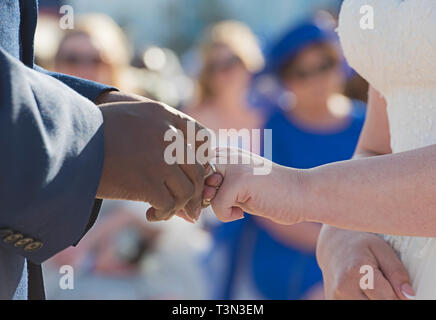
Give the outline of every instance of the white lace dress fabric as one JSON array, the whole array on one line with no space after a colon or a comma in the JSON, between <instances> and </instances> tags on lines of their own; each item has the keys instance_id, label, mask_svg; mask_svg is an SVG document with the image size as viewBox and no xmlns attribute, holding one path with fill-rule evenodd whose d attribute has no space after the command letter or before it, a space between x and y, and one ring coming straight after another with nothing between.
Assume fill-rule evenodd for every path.
<instances>
[{"instance_id":1,"label":"white lace dress fabric","mask_svg":"<svg viewBox=\"0 0 436 320\"><path fill-rule=\"evenodd\" d=\"M394 153L436 144L436 0L345 0L340 14L338 32L345 55L351 66L365 78L386 98L391 138L391 146ZM417 299L436 299L436 238L388 236L383 237L397 250L412 278L412 284L417 294ZM374 29L361 29L361 20L367 11L361 11L362 6L369 6L373 7L374 17Z\"/></svg>"}]
</instances>

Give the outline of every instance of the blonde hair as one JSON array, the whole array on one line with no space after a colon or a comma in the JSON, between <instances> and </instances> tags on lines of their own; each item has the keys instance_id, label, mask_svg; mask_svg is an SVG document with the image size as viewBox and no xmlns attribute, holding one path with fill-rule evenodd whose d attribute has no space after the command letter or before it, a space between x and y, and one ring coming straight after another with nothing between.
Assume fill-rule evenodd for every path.
<instances>
[{"instance_id":1,"label":"blonde hair","mask_svg":"<svg viewBox=\"0 0 436 320\"><path fill-rule=\"evenodd\" d=\"M112 70L113 85L118 86L120 85L120 74L130 65L130 52L127 39L123 31L113 19L106 15L97 13L81 14L77 19L74 30L68 30L59 44L58 52L63 43L69 38L75 35L82 34L87 35L93 44L99 51L104 62L109 65Z\"/></svg>"},{"instance_id":2,"label":"blonde hair","mask_svg":"<svg viewBox=\"0 0 436 320\"><path fill-rule=\"evenodd\" d=\"M207 67L211 58L212 52L219 46L224 46L230 49L234 55L238 57L242 62L245 68L251 73L255 73L261 70L264 65L264 60L259 43L256 37L249 27L241 22L228 20L214 25L209 31L205 40L201 48L203 61L203 65L198 78L198 98L199 105L212 96L212 91L209 85L210 72Z\"/></svg>"}]
</instances>

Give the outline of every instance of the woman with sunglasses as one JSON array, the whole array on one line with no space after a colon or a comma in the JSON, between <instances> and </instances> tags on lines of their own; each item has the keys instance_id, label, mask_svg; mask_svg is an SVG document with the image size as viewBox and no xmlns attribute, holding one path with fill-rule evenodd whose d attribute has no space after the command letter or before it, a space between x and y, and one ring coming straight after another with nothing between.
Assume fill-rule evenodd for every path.
<instances>
[{"instance_id":1,"label":"woman with sunglasses","mask_svg":"<svg viewBox=\"0 0 436 320\"><path fill-rule=\"evenodd\" d=\"M296 167L307 168L331 162L350 158L356 145L364 118L364 109L359 103L349 100L340 94L344 85L344 72L341 66L341 55L328 31L310 22L293 29L282 39L273 45L268 61L267 70L275 74L281 81L286 92L291 92L295 98L282 107L276 106L265 127L273 130L273 159L280 164ZM213 298L222 299L313 299L322 297L322 274L316 263L315 250L320 225L311 223L294 226L281 226L264 219L247 215L246 219L220 225L212 229L214 243L208 261L214 275L213 288ZM246 89L241 91L229 76L222 84L227 96L234 91L246 100ZM214 114L215 128L232 128L233 124L219 122ZM215 81L224 75L211 77L204 71L203 76L208 82ZM213 108L204 108L203 113L213 114ZM215 50L211 57L215 58L224 51ZM194 115L201 121L211 127L211 122ZM227 115L234 121L232 114ZM213 68L217 68L216 64L212 64Z\"/></svg>"},{"instance_id":2,"label":"woman with sunglasses","mask_svg":"<svg viewBox=\"0 0 436 320\"><path fill-rule=\"evenodd\" d=\"M263 123L263 115L251 106L247 99L251 79L253 74L261 70L264 64L264 59L257 39L248 26L236 21L222 21L209 29L200 47L201 61L201 67L198 77L196 94L194 103L187 111L191 116L205 124L212 130L225 129L239 129L243 128L252 129L260 128ZM251 150L258 153L258 150Z\"/></svg>"},{"instance_id":3,"label":"woman with sunglasses","mask_svg":"<svg viewBox=\"0 0 436 320\"><path fill-rule=\"evenodd\" d=\"M55 71L98 82L114 86L126 91L133 91L124 80L129 66L130 55L127 40L121 28L108 16L101 14L84 14L78 18L74 29L66 31L59 44L57 52L54 61L54 67Z\"/></svg>"},{"instance_id":4,"label":"woman with sunglasses","mask_svg":"<svg viewBox=\"0 0 436 320\"><path fill-rule=\"evenodd\" d=\"M282 98L273 106L271 114L266 121L265 128L272 129L272 155L273 161L285 166L305 169L336 161L348 159L352 156L363 124L365 111L364 104L347 98L341 94L344 89L345 77L341 54L336 40L329 27L312 21L307 21L291 29L281 38L273 44L267 57L267 71L274 75L283 88ZM244 232L251 235L254 240L245 249L252 257L249 263L254 284L263 297L270 299L313 299L322 298L322 274L317 264L315 253L316 244L321 225L314 223L304 223L292 226L279 225L267 219L247 215L239 224L244 224Z\"/></svg>"}]
</instances>

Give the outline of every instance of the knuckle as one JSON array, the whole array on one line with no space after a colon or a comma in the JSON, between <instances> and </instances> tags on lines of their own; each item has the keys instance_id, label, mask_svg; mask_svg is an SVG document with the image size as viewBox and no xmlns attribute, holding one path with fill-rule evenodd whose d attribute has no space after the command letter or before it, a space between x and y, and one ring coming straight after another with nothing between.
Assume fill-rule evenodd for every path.
<instances>
[{"instance_id":1,"label":"knuckle","mask_svg":"<svg viewBox=\"0 0 436 320\"><path fill-rule=\"evenodd\" d=\"M358 285L358 281L360 274L360 267L354 265L341 272L338 276L336 284L336 289L342 292L347 288L348 288L351 283L357 283Z\"/></svg>"},{"instance_id":2,"label":"knuckle","mask_svg":"<svg viewBox=\"0 0 436 320\"><path fill-rule=\"evenodd\" d=\"M166 212L170 212L174 211L176 207L176 203L174 199L172 198L167 198L164 203L163 208L162 210Z\"/></svg>"},{"instance_id":3,"label":"knuckle","mask_svg":"<svg viewBox=\"0 0 436 320\"><path fill-rule=\"evenodd\" d=\"M357 263L354 263L349 266L344 271L341 275L340 279L344 278L342 279L345 281L346 281L359 275L360 273L361 266L365 265L365 263L361 263L355 262Z\"/></svg>"},{"instance_id":4,"label":"knuckle","mask_svg":"<svg viewBox=\"0 0 436 320\"><path fill-rule=\"evenodd\" d=\"M385 272L388 277L395 279L408 279L409 277L407 273L404 270L400 269L393 269L395 270Z\"/></svg>"}]
</instances>

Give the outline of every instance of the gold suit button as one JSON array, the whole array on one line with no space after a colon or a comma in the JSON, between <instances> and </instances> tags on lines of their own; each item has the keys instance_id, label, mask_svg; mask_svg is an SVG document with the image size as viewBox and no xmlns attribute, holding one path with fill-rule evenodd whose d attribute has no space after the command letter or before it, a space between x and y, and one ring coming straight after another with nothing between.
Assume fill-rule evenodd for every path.
<instances>
[{"instance_id":1,"label":"gold suit button","mask_svg":"<svg viewBox=\"0 0 436 320\"><path fill-rule=\"evenodd\" d=\"M3 242L6 243L14 243L19 240L23 238L23 235L19 233L13 233L3 238Z\"/></svg>"},{"instance_id":2,"label":"gold suit button","mask_svg":"<svg viewBox=\"0 0 436 320\"><path fill-rule=\"evenodd\" d=\"M29 252L31 252L39 250L43 245L43 243L39 241L34 241L28 244L24 247L24 251Z\"/></svg>"},{"instance_id":3,"label":"gold suit button","mask_svg":"<svg viewBox=\"0 0 436 320\"><path fill-rule=\"evenodd\" d=\"M14 233L12 230L8 229L1 229L0 231L0 235L1 237L5 237L10 235Z\"/></svg>"},{"instance_id":4,"label":"gold suit button","mask_svg":"<svg viewBox=\"0 0 436 320\"><path fill-rule=\"evenodd\" d=\"M17 247L23 247L33 242L34 240L31 238L24 238L22 239L21 239L15 242L14 246Z\"/></svg>"}]
</instances>

